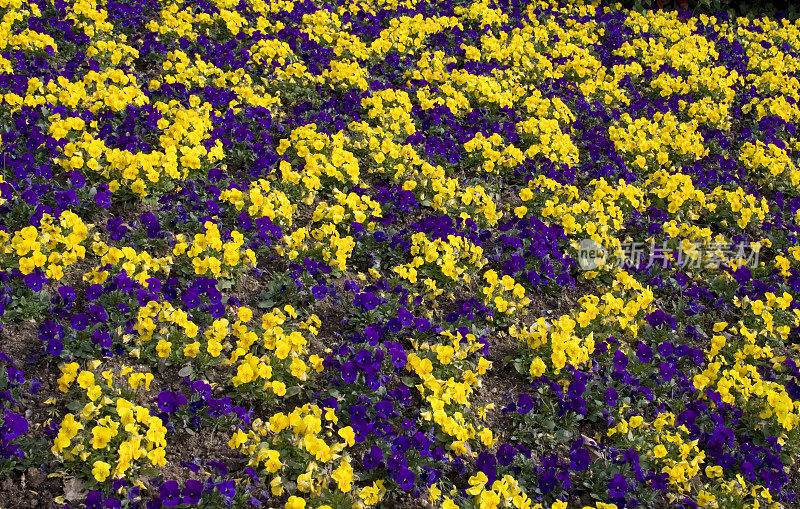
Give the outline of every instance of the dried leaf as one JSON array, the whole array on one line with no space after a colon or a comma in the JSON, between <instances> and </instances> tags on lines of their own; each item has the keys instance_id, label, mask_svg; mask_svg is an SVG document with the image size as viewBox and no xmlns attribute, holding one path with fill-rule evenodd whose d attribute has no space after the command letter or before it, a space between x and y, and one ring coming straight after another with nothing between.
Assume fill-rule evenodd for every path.
<instances>
[{"instance_id":1,"label":"dried leaf","mask_svg":"<svg viewBox=\"0 0 800 509\"><path fill-rule=\"evenodd\" d=\"M80 501L84 500L88 492L85 488L84 482L77 478L71 478L64 483L64 496L67 501L72 502Z\"/></svg>"}]
</instances>

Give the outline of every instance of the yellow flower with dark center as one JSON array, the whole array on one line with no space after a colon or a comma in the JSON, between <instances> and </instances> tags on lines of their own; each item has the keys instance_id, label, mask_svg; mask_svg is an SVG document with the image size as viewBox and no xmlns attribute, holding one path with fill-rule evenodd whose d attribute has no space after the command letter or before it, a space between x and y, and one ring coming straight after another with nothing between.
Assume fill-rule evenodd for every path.
<instances>
[{"instance_id":1,"label":"yellow flower with dark center","mask_svg":"<svg viewBox=\"0 0 800 509\"><path fill-rule=\"evenodd\" d=\"M111 465L103 461L95 461L93 465L92 474L97 482L103 482L107 479L110 474Z\"/></svg>"}]
</instances>

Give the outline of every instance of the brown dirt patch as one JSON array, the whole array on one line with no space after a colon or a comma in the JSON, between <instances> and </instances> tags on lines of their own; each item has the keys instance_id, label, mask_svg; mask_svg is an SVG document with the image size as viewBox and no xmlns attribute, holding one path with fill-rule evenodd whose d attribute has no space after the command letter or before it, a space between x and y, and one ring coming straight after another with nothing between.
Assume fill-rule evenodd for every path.
<instances>
[{"instance_id":1,"label":"brown dirt patch","mask_svg":"<svg viewBox=\"0 0 800 509\"><path fill-rule=\"evenodd\" d=\"M55 478L48 478L46 474L42 474L39 469L30 468L19 475L9 474L0 478L0 506L4 509L13 509L34 508L49 509L57 507L53 498L63 493L62 480Z\"/></svg>"},{"instance_id":2,"label":"brown dirt patch","mask_svg":"<svg viewBox=\"0 0 800 509\"><path fill-rule=\"evenodd\" d=\"M16 366L24 370L24 367L30 359L32 354L38 353L42 345L38 337L37 323L34 321L28 321L21 324L7 323L0 327L0 350L5 351L8 356L12 359Z\"/></svg>"}]
</instances>

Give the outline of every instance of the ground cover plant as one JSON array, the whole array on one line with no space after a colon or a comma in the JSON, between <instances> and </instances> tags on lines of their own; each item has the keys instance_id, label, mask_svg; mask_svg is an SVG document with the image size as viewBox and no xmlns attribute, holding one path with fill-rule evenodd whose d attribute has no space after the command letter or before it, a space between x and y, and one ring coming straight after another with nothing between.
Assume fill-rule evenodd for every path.
<instances>
[{"instance_id":1,"label":"ground cover plant","mask_svg":"<svg viewBox=\"0 0 800 509\"><path fill-rule=\"evenodd\" d=\"M4 507L245 507L328 508L425 506L451 508L796 507L800 445L800 264L799 23L783 19L627 10L615 3L487 1L82 0L0 0L0 392L0 504Z\"/></svg>"}]
</instances>

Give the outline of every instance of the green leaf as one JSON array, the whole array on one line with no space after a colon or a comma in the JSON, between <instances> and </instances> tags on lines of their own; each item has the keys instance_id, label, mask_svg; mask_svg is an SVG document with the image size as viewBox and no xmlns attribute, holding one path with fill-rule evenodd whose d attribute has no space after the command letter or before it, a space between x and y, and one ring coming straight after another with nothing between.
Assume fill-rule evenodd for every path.
<instances>
[{"instance_id":1,"label":"green leaf","mask_svg":"<svg viewBox=\"0 0 800 509\"><path fill-rule=\"evenodd\" d=\"M292 397L297 395L301 392L301 388L298 386L291 386L286 389L286 392L285 397Z\"/></svg>"},{"instance_id":2,"label":"green leaf","mask_svg":"<svg viewBox=\"0 0 800 509\"><path fill-rule=\"evenodd\" d=\"M568 441L571 437L571 435L572 435L570 431L565 429L562 429L555 432L555 438L560 442L564 442Z\"/></svg>"},{"instance_id":3,"label":"green leaf","mask_svg":"<svg viewBox=\"0 0 800 509\"><path fill-rule=\"evenodd\" d=\"M185 366L179 370L178 375L182 377L187 377L193 374L193 367L190 365L186 365L188 366Z\"/></svg>"}]
</instances>

